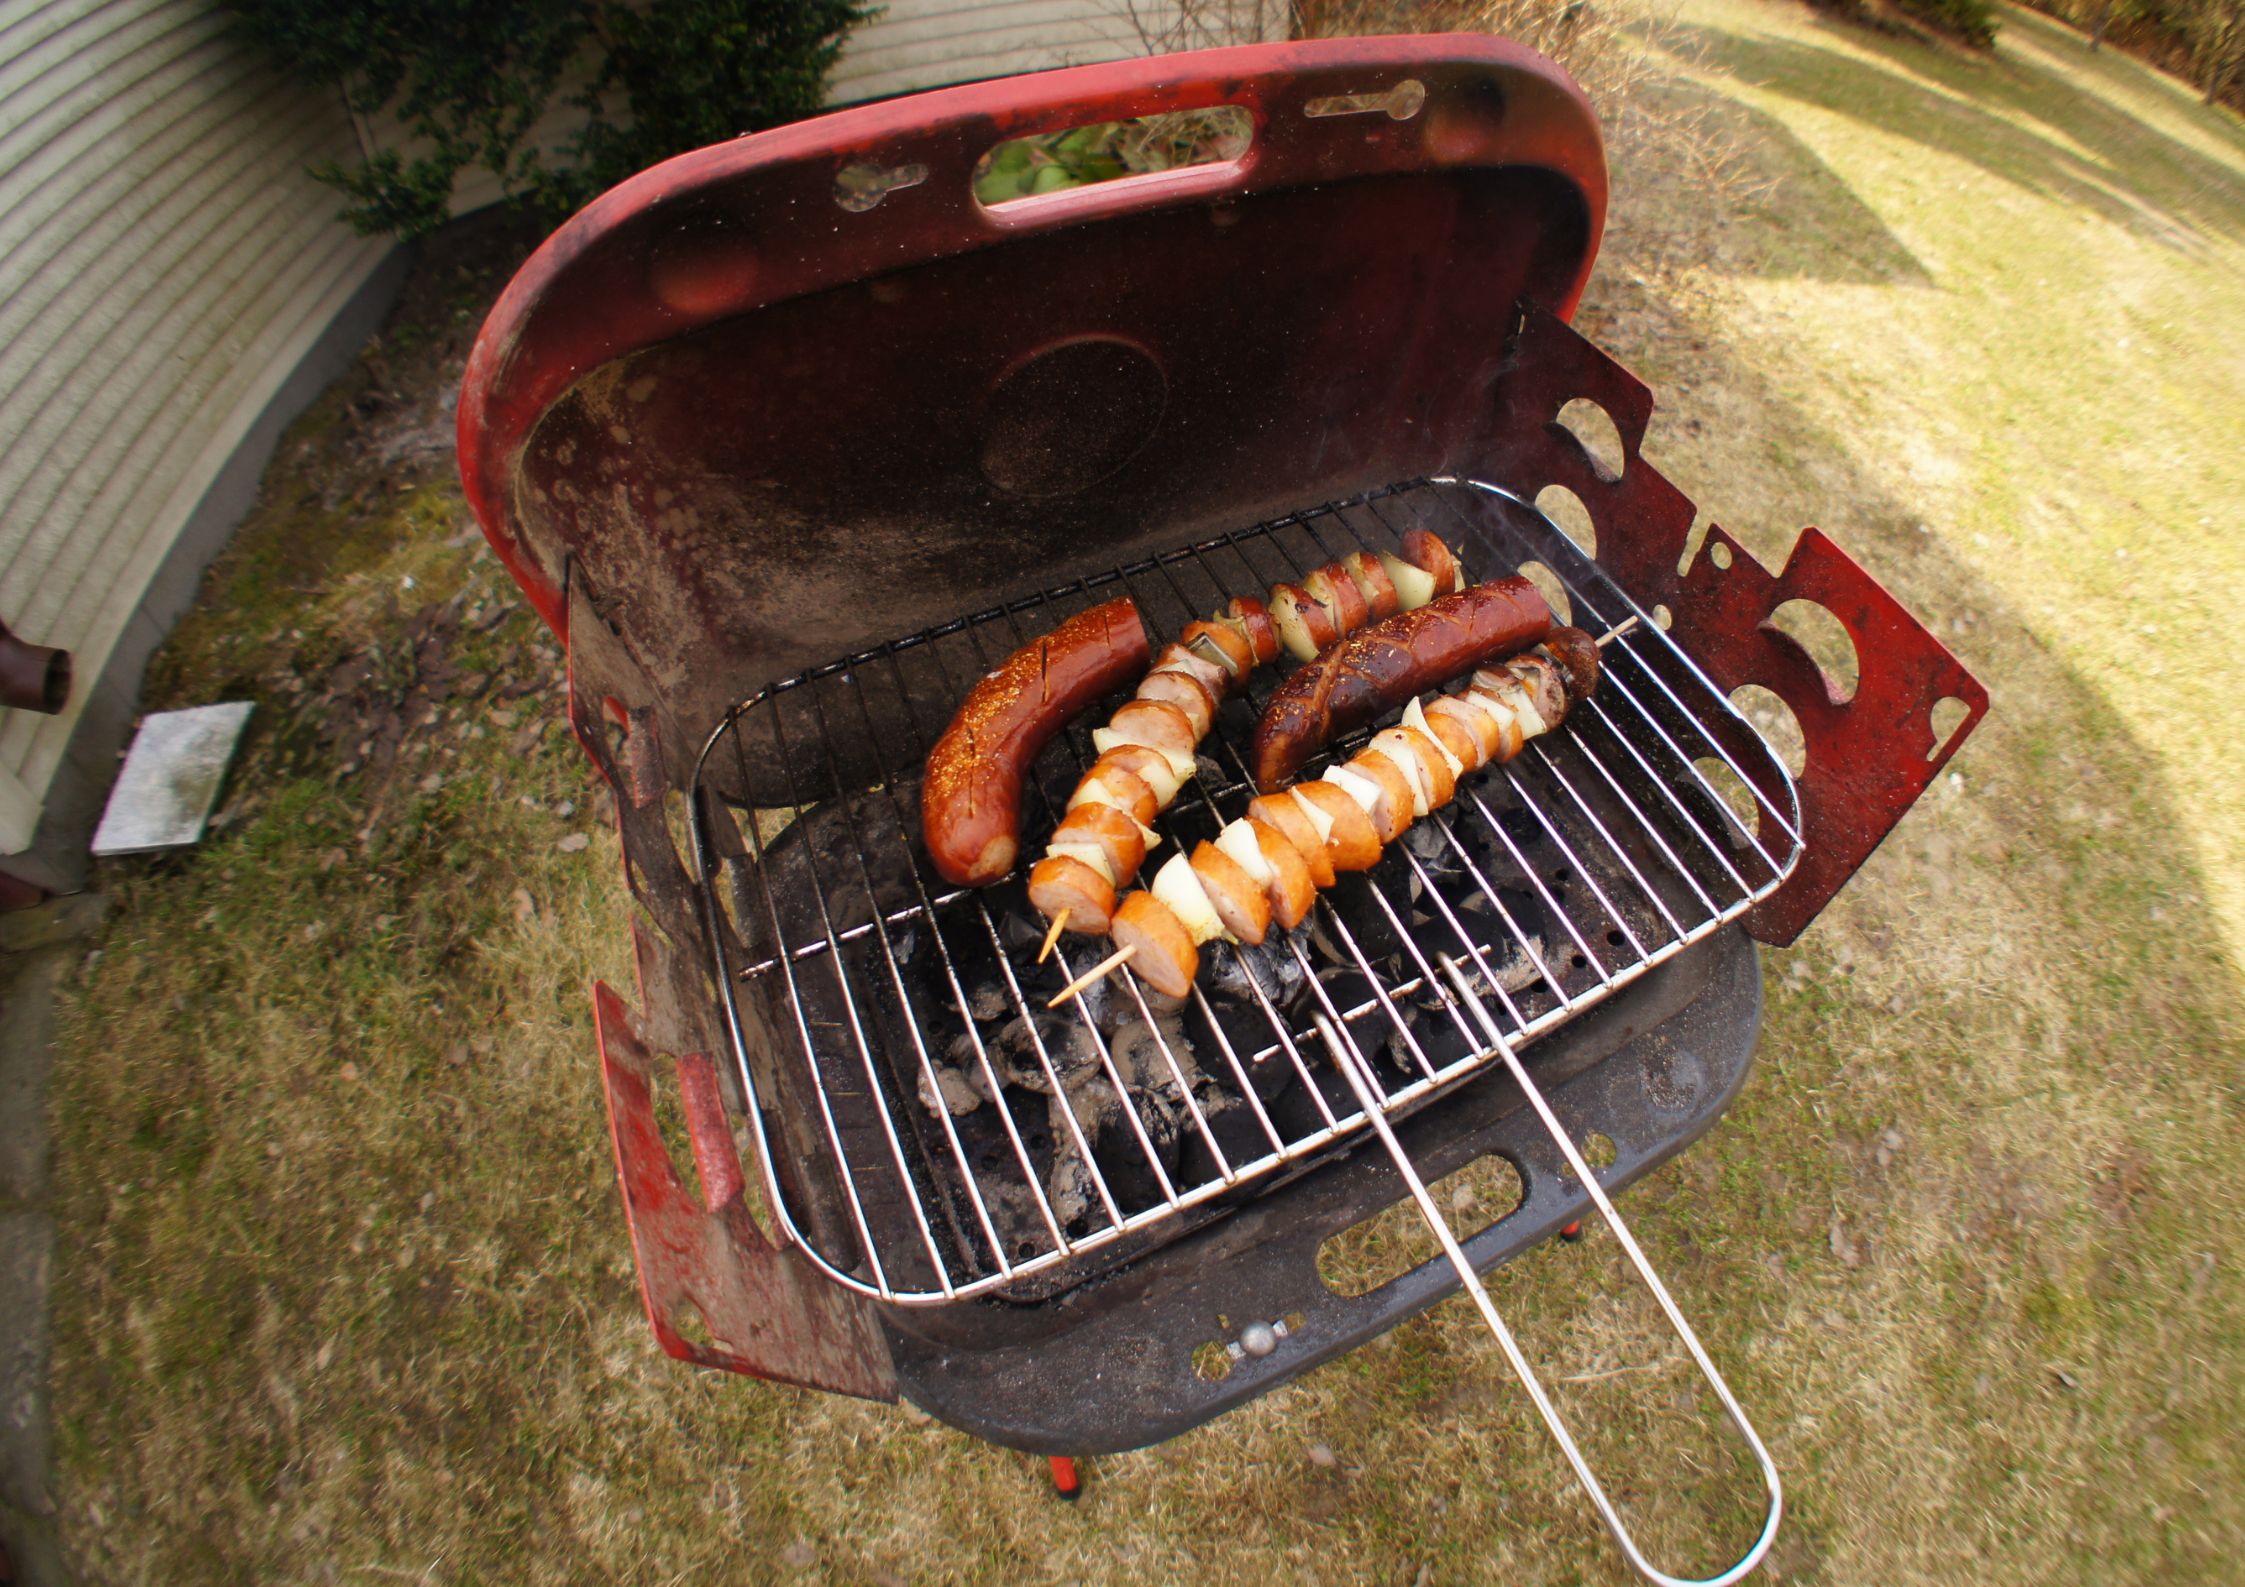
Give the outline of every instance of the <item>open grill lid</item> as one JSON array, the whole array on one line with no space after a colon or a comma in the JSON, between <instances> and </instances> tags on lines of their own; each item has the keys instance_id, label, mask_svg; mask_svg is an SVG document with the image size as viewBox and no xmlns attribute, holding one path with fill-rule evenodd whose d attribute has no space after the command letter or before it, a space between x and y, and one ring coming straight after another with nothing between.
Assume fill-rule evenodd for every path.
<instances>
[{"instance_id":1,"label":"open grill lid","mask_svg":"<svg viewBox=\"0 0 2245 1587\"><path fill-rule=\"evenodd\" d=\"M1540 54L1482 35L1311 42L1135 60L981 84L854 109L686 155L625 182L557 231L510 285L473 349L458 419L467 494L500 555L558 631L565 563L662 691L682 733L696 738L755 686L896 632L1152 548L1473 459L1489 451L1493 382L1523 297L1572 313L1603 229L1607 179L1596 116L1574 83ZM1222 104L1243 107L1255 125L1244 157L984 208L971 192L975 161L1000 141L1037 132ZM862 210L844 206L838 175L851 167L924 177ZM1330 100L1376 95L1376 108L1334 115Z\"/></svg>"}]
</instances>

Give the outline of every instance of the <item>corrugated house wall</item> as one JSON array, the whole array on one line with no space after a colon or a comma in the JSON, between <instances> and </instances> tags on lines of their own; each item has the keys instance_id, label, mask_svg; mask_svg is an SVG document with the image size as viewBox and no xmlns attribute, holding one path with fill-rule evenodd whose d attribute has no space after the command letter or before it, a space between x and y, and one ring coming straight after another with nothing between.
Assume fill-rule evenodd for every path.
<instances>
[{"instance_id":1,"label":"corrugated house wall","mask_svg":"<svg viewBox=\"0 0 2245 1587\"><path fill-rule=\"evenodd\" d=\"M391 244L357 237L335 220L338 196L305 173L310 161L355 155L355 131L332 94L289 84L226 34L224 19L203 0L53 0L0 7L0 614L29 639L74 650L79 681L68 711L55 717L0 710L0 853L29 845L43 803L82 805L105 791L147 656L191 599L198 574L241 516L280 428L335 374L376 323L392 289Z\"/></svg>"},{"instance_id":2,"label":"corrugated house wall","mask_svg":"<svg viewBox=\"0 0 2245 1587\"><path fill-rule=\"evenodd\" d=\"M404 250L353 234L336 219L342 198L306 173L318 160L349 160L396 129L356 124L331 92L290 84L227 32L225 16L208 0L0 0L0 615L29 640L73 650L79 679L69 708L56 718L0 709L0 852L10 869L51 886L70 884L132 721L144 662L191 600L201 571L244 516L277 436L375 330L403 275ZM891 0L883 16L850 39L830 95L840 104L953 82L1174 48L1286 35L1282 0L1116 0ZM464 212L501 196L490 182L464 178L456 207Z\"/></svg>"}]
</instances>

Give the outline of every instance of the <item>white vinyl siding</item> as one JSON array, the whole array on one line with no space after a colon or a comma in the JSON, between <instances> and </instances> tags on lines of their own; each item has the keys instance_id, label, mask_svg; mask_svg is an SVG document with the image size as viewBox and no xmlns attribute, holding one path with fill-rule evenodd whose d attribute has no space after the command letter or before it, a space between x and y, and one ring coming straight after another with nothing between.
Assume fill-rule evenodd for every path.
<instances>
[{"instance_id":1,"label":"white vinyl siding","mask_svg":"<svg viewBox=\"0 0 2245 1587\"><path fill-rule=\"evenodd\" d=\"M0 712L0 853L20 850L80 710L191 514L275 394L391 247L384 239L360 239L336 221L341 197L306 174L310 163L356 157L357 135L333 93L289 84L226 31L225 17L204 0L56 0L0 8L0 615L29 640L72 649L79 686L64 716Z\"/></svg>"}]
</instances>

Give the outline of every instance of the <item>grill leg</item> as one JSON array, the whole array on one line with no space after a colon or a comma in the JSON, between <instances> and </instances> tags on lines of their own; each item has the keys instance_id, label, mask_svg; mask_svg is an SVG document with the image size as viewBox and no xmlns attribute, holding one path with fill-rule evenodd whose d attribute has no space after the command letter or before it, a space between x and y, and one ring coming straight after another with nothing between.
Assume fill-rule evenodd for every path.
<instances>
[{"instance_id":1,"label":"grill leg","mask_svg":"<svg viewBox=\"0 0 2245 1587\"><path fill-rule=\"evenodd\" d=\"M1053 1456L1049 1458L1050 1475L1057 1496L1064 1501L1073 1502L1080 1496L1083 1487L1073 1457Z\"/></svg>"}]
</instances>

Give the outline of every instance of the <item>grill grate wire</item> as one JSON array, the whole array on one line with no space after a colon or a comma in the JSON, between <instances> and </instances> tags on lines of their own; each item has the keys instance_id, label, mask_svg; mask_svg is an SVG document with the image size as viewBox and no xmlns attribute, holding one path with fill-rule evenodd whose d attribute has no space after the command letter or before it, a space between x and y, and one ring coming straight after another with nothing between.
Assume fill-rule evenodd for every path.
<instances>
[{"instance_id":1,"label":"grill grate wire","mask_svg":"<svg viewBox=\"0 0 2245 1587\"><path fill-rule=\"evenodd\" d=\"M1736 919L1782 884L1801 853L1798 801L1782 760L1654 622L1534 507L1480 481L1421 480L1238 530L887 643L768 687L730 712L706 743L696 777L695 855L731 1040L776 1219L834 1280L884 1301L917 1305L1077 1279L1090 1256L1268 1183L1365 1132L1362 1088L1336 1069L1318 1032L1329 1023L1387 1062L1367 1068L1391 1119L1493 1064L1502 1041L1520 1049ZM1021 933L1019 879L984 890L947 888L915 853L918 766L973 679L1077 609L1128 592L1157 646L1230 595L1256 594L1356 548L1393 549L1414 524L1440 533L1481 579L1539 561L1559 581L1573 622L1595 633L1641 619L1609 645L1599 691L1515 761L1460 780L1454 801L1320 899L1311 924L1271 939L1300 975L1301 994L1274 998L1272 951L1213 947L1180 1019L1166 1018L1127 970L1109 978L1109 1020L1080 999L1056 1021L1041 1004L1103 948L1064 941L1043 967ZM810 1080L827 1173L841 1190L854 1251L782 1190L748 1027L757 1023ZM1203 746L1203 768L1157 825L1184 847L1240 814L1253 794L1242 746L1282 668L1253 676L1247 712L1228 704ZM725 860L705 840L719 755L751 787L750 734L786 775L792 824L769 838L756 810L727 809L742 838ZM1027 782L1022 821L1024 869L1089 761L1094 714L1056 738ZM1477 976L1473 1018L1434 964L1440 956L1513 971ZM1126 1029L1150 1034L1153 1080L1118 1060L1115 1038ZM1243 994L1211 997L1209 960L1227 958ZM1025 1080L1043 1082L1047 1123L1023 1118ZM1708 766L1735 777L1753 811L1734 809ZM752 946L748 963L733 964L721 911ZM1066 1158L1080 1207L1056 1206L1056 1178ZM1014 1063L993 1056L993 1036L1019 1021ZM979 1077L982 1105L955 1112L949 1096ZM1113 1098L1086 1118L1087 1081ZM1360 731L1331 747L1343 759L1370 734Z\"/></svg>"}]
</instances>

